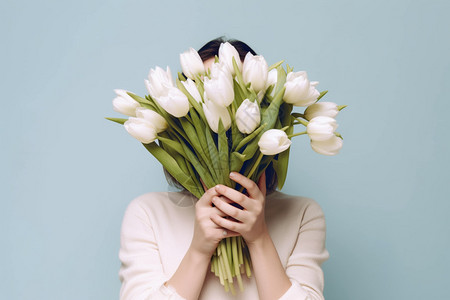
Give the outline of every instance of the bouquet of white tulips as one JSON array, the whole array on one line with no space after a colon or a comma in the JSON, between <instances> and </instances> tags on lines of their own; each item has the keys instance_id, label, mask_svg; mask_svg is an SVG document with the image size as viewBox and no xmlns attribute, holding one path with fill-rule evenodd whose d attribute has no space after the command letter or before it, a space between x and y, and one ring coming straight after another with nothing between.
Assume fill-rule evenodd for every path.
<instances>
[{"instance_id":1,"label":"bouquet of white tulips","mask_svg":"<svg viewBox=\"0 0 450 300\"><path fill-rule=\"evenodd\" d=\"M113 101L114 109L130 118L106 118L124 125L128 132L142 143L146 148L182 186L199 198L204 194L204 184L208 189L220 183L238 189L229 177L231 171L239 172L255 181L272 162L278 181L278 189L282 188L286 178L291 137L308 134L313 150L323 155L336 155L342 146L342 137L335 131L337 126L334 118L343 107L330 102L318 102L328 91L320 92L316 89L318 82L309 81L306 71L296 72L288 65L284 69L281 61L269 67L265 59L261 56L248 53L242 63L235 48L230 43L222 43L219 49L219 53L210 69L206 70L198 53L192 48L180 55L182 71L174 83L169 67L165 70L158 67L151 69L148 78L145 82L149 95L144 98L124 90L115 90L117 96ZM239 288L243 290L241 274L251 277L251 265L250 256L244 241L241 237L230 237L221 241L211 261L211 269L220 279L226 290L234 291L234 279L238 282ZM302 113L293 111L294 106L307 107ZM294 133L295 125L305 126L305 130Z\"/></svg>"}]
</instances>

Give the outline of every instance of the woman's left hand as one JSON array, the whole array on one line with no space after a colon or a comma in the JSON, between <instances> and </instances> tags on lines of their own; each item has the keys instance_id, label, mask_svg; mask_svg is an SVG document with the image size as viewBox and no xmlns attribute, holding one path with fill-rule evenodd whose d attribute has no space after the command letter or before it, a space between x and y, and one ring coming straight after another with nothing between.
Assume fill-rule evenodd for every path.
<instances>
[{"instance_id":1,"label":"woman's left hand","mask_svg":"<svg viewBox=\"0 0 450 300\"><path fill-rule=\"evenodd\" d=\"M248 196L232 188L222 185L217 185L215 188L217 193L223 195L213 197L212 201L217 208L232 219L223 217L216 214L211 215L211 220L218 225L228 230L241 234L247 243L250 244L265 236L268 233L265 218L264 209L265 205L266 187L265 172L261 175L258 181L258 185L250 179L239 173L232 172L229 177L247 190ZM239 204L243 209L238 208L232 205L233 202Z\"/></svg>"}]
</instances>

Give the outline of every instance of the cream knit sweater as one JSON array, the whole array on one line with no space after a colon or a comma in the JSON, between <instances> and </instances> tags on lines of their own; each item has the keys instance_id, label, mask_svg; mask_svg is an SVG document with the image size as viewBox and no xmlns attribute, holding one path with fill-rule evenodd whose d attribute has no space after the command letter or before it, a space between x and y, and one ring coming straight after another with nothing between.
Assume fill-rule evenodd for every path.
<instances>
[{"instance_id":1,"label":"cream knit sweater","mask_svg":"<svg viewBox=\"0 0 450 300\"><path fill-rule=\"evenodd\" d=\"M196 198L187 192L162 192L160 193L148 193L137 198L130 203L125 213L122 225L119 257L122 264L119 273L119 277L122 283L120 294L120 300L175 299L183 299L174 290L167 288L163 285L177 269L191 242L193 234ZM319 205L311 199L289 195L279 192L274 192L266 196L265 216L270 235L275 245L281 261L293 285L280 299L285 300L316 300L323 299L324 280L321 265L329 256L325 246L326 229L324 215ZM259 299L254 277L248 279L243 276L245 291L241 293L238 288L236 297L225 292L218 279L208 271L199 299L214 300L228 299L247 300Z\"/></svg>"}]
</instances>

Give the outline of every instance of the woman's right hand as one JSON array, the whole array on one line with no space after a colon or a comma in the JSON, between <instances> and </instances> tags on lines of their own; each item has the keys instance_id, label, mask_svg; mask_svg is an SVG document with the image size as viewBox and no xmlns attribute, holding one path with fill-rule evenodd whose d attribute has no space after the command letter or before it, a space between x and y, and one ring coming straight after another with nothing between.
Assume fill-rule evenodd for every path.
<instances>
[{"instance_id":1,"label":"woman's right hand","mask_svg":"<svg viewBox=\"0 0 450 300\"><path fill-rule=\"evenodd\" d=\"M211 216L216 215L222 217L226 216L225 214L215 207L213 207L212 201L213 197L220 197L221 195L217 193L215 187L214 187L207 190L197 202L195 206L196 213L193 238L190 248L195 252L210 258L213 254L219 243L223 238L234 236L239 236L240 234L226 230L216 224L211 220Z\"/></svg>"}]
</instances>

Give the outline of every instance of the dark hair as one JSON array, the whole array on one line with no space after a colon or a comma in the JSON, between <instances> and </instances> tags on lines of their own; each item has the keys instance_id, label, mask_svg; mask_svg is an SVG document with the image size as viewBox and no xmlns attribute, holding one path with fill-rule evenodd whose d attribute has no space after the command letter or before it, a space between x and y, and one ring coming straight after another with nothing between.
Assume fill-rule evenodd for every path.
<instances>
[{"instance_id":1,"label":"dark hair","mask_svg":"<svg viewBox=\"0 0 450 300\"><path fill-rule=\"evenodd\" d=\"M205 61L216 56L218 56L219 50L221 44L227 42L234 46L239 54L241 61L243 61L247 53L249 52L254 55L257 55L255 51L249 46L245 43L241 41L233 39L225 39L224 37L220 37L210 41L203 46L197 51L203 61ZM265 171L266 175L266 189L268 194L276 190L278 182L276 173L273 166L272 161L268 166ZM185 191L185 189L164 167L164 172L167 180L169 184Z\"/></svg>"}]
</instances>

